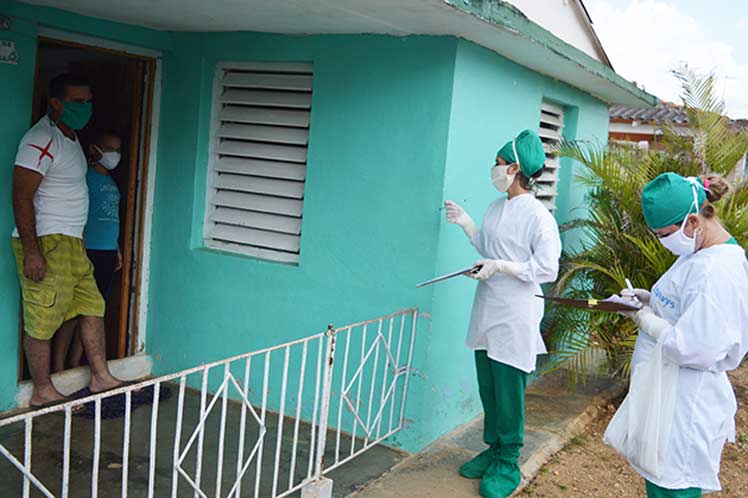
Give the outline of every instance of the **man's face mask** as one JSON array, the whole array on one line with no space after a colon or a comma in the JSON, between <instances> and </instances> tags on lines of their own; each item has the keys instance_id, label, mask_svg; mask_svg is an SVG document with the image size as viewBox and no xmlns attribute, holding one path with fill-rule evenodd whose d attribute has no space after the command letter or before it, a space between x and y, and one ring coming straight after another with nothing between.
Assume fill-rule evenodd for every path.
<instances>
[{"instance_id":1,"label":"man's face mask","mask_svg":"<svg viewBox=\"0 0 748 498\"><path fill-rule=\"evenodd\" d=\"M118 165L121 159L121 154L116 151L107 152L103 152L99 147L94 145L94 148L101 154L101 158L96 162L109 171L114 170Z\"/></svg>"},{"instance_id":2,"label":"man's face mask","mask_svg":"<svg viewBox=\"0 0 748 498\"><path fill-rule=\"evenodd\" d=\"M91 102L68 102L66 101L61 103L63 104L63 112L59 120L74 130L80 130L84 128L91 118L93 110L93 106Z\"/></svg>"},{"instance_id":3,"label":"man's face mask","mask_svg":"<svg viewBox=\"0 0 748 498\"><path fill-rule=\"evenodd\" d=\"M508 191L508 190L514 181L515 175L508 174L509 165L496 165L491 169L492 182L494 186L498 191L503 193Z\"/></svg>"}]
</instances>

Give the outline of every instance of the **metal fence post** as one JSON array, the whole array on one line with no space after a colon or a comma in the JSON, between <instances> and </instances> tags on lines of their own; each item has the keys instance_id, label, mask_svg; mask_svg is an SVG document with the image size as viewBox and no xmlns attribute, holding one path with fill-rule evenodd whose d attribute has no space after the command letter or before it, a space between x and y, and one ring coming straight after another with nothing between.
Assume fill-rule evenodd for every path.
<instances>
[{"instance_id":1,"label":"metal fence post","mask_svg":"<svg viewBox=\"0 0 748 498\"><path fill-rule=\"evenodd\" d=\"M319 426L317 434L318 439L315 472L316 479L319 479L322 475L324 463L324 457L327 435L327 429L331 399L331 389L334 359L335 353L336 332L333 326L329 325L326 334L326 347L325 360L323 374L323 385Z\"/></svg>"},{"instance_id":2,"label":"metal fence post","mask_svg":"<svg viewBox=\"0 0 748 498\"><path fill-rule=\"evenodd\" d=\"M331 390L335 352L336 332L333 326L329 325L326 334L326 345L324 361L323 380L319 423L317 433L315 467L312 481L302 488L302 498L330 498L332 491L332 480L322 477L324 466L324 457L327 435L327 428L331 403Z\"/></svg>"}]
</instances>

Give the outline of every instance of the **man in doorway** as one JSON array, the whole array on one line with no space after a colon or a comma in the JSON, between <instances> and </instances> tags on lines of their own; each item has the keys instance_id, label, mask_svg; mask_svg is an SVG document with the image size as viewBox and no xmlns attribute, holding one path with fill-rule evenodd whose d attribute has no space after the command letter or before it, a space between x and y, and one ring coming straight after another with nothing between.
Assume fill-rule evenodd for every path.
<instances>
[{"instance_id":1,"label":"man in doorway","mask_svg":"<svg viewBox=\"0 0 748 498\"><path fill-rule=\"evenodd\" d=\"M83 78L68 74L63 74L53 79L50 85L48 113L22 138L16 158L13 179L13 203L16 225L12 240L22 293L24 325L23 344L34 387L31 404L35 408L57 403L66 399L50 382L50 341L57 330L65 323L78 319L80 324L80 334L91 370L90 390L95 393L118 387L122 383L111 375L107 367L103 318L105 305L93 276L93 267L86 255L83 240L83 231L87 220L89 199L86 183L87 162L76 133L86 125L92 115L92 93L89 85Z\"/></svg>"}]
</instances>

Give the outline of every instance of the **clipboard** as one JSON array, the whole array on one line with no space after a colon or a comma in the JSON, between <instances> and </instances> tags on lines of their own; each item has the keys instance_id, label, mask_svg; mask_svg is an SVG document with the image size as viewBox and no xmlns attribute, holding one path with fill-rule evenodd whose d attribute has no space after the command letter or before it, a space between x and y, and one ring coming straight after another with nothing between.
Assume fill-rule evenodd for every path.
<instances>
[{"instance_id":1,"label":"clipboard","mask_svg":"<svg viewBox=\"0 0 748 498\"><path fill-rule=\"evenodd\" d=\"M603 300L593 299L572 299L566 298L537 295L535 296L539 298L566 306L596 311L611 312L634 312L640 310L642 305L633 305L619 296L615 295Z\"/></svg>"},{"instance_id":2,"label":"clipboard","mask_svg":"<svg viewBox=\"0 0 748 498\"><path fill-rule=\"evenodd\" d=\"M416 285L416 288L419 288L459 276L477 272L483 267L480 265L477 265L466 268L450 273L423 282Z\"/></svg>"}]
</instances>

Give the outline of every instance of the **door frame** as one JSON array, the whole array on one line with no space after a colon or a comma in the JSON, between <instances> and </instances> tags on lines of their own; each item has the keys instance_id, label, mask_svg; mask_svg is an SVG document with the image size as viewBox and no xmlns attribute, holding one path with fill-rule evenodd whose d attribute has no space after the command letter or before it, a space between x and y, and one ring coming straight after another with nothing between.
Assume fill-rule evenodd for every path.
<instances>
[{"instance_id":1,"label":"door frame","mask_svg":"<svg viewBox=\"0 0 748 498\"><path fill-rule=\"evenodd\" d=\"M153 70L146 82L144 103L150 107L150 116L144 116L142 129L141 146L143 161L137 173L138 189L137 194L143 196L141 207L134 215L141 219L135 220L135 251L133 256L137 264L136 281L137 291L130 299L131 318L130 323L131 339L129 357L144 352L146 348L150 261L155 182L157 166L158 139L161 103L163 55L161 51L100 38L51 28L39 27L36 39L46 39L67 43L85 48L99 50L141 59L152 64Z\"/></svg>"}]
</instances>

